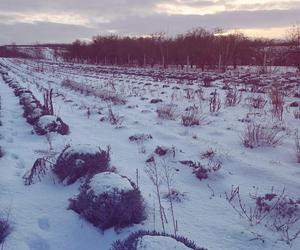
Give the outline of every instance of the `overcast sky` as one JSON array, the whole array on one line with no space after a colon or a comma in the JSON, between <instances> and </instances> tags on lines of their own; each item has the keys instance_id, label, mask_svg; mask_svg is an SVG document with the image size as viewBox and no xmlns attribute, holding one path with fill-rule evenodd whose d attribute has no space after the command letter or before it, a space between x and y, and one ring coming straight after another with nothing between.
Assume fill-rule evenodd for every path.
<instances>
[{"instance_id":1,"label":"overcast sky","mask_svg":"<svg viewBox=\"0 0 300 250\"><path fill-rule=\"evenodd\" d=\"M90 39L93 35L113 33L123 35L146 35L156 32L165 32L171 36L200 26L209 29L220 27L227 30L240 30L251 36L272 37L276 38L285 37L287 28L300 21L300 0L0 0L0 44L9 44L14 42L18 44L29 44L51 42L71 42L77 39Z\"/></svg>"}]
</instances>

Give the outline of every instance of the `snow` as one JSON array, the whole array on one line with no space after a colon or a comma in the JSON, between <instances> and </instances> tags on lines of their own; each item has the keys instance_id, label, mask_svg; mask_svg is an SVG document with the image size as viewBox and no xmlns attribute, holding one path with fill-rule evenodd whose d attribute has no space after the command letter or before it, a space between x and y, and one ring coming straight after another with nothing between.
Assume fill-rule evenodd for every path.
<instances>
[{"instance_id":1,"label":"snow","mask_svg":"<svg viewBox=\"0 0 300 250\"><path fill-rule=\"evenodd\" d=\"M225 107L223 102L225 93L221 88L223 84L221 80L213 81L214 88L203 88L205 100L187 99L185 88L198 89L201 82L197 77L202 75L194 69L188 72L169 70L163 72L152 69L142 69L109 67L51 62L43 61L43 72L37 70L39 61L0 58L0 62L6 66L13 81L30 90L39 101L43 100L42 89L52 87L55 93L53 100L55 114L62 118L70 127L71 134L63 136L54 134L51 143L55 152L61 152L67 144L73 145L65 152L97 153L100 148L105 149L107 145L111 145L111 165L116 167L117 172L135 181L138 172L139 187L148 207L148 219L142 224L127 228L118 233L113 230L108 230L103 233L84 220L78 218L77 214L67 209L69 204L68 199L78 194L79 182L67 187L55 182L50 170L40 182L30 186L24 186L22 177L31 167L36 159L45 156L40 152L49 152L49 147L47 138L31 134L32 126L28 125L22 115L23 111L18 99L0 77L1 114L0 118L3 124L0 128L0 144L6 155L0 159L0 210L11 209L9 219L14 229L5 242L4 250L30 250L99 249L108 250L114 240L123 240L131 233L141 229L162 231L160 223L155 188L145 172L145 161L160 144L168 148L175 147L176 156L164 157L164 161L175 169L173 187L185 194L185 200L174 203L174 209L180 235L194 241L198 246L210 249L251 250L265 249L292 250L300 249L299 238L290 246L280 240L279 235L259 225L250 227L248 221L239 216L225 199L224 192L230 192L232 186L240 185L242 199L250 205L249 193L257 188L260 195L271 191L272 187L279 192L284 186L288 195L299 199L300 181L300 172L295 153L294 132L300 128L300 120L293 117L293 108L284 109L285 136L281 145L274 147L261 147L254 149L245 148L239 139L247 123L241 121L246 118L250 120L276 122L271 116L269 102L261 112L250 110L244 100L253 93L243 91L243 101L235 107ZM87 86L87 89L112 90L108 83L112 79L118 92L125 96L128 102L126 105L112 106L112 110L124 116L123 128L117 129L108 122L99 122L101 116L107 112L107 103L97 97L62 87L62 81L68 79ZM173 120L162 120L157 117L156 111L159 104L151 104L150 99L162 99L164 103L173 103L181 115L187 106L200 105L206 117L204 125L184 128L180 122L180 117ZM188 160L203 162L200 155L210 148L214 149L223 166L218 172L211 174L207 180L199 181L188 166L182 165L179 161ZM132 188L129 182L120 177L97 178L93 186L99 192L115 186L123 188ZM222 100L221 110L215 116L209 113L208 97L216 87ZM262 80L291 79L299 85L294 92L300 92L299 84L300 80L299 75L287 75L282 68L272 75L259 76ZM137 134L151 134L153 138L142 145L130 142L128 138ZM167 233L173 233L168 200L163 198L162 203L169 222L166 226ZM251 70L240 68L238 73L228 72L224 76L232 74L232 79L243 86L244 81L237 76ZM196 80L188 81L172 78L173 74L195 75ZM290 96L285 97L286 105L293 101L300 100ZM264 243L255 236L252 232L257 232L264 236ZM164 240L163 246L173 249L171 243ZM163 74L171 76L157 81L157 77ZM166 185L161 185L162 193L167 191ZM145 243L155 240L146 237ZM138 149L143 146L145 153ZM166 83L170 88L162 88Z\"/></svg>"},{"instance_id":2,"label":"snow","mask_svg":"<svg viewBox=\"0 0 300 250\"><path fill-rule=\"evenodd\" d=\"M53 61L57 58L55 58L55 53L54 49L48 47L30 46L18 46L16 47L18 51L23 53L31 57L39 59L53 60ZM59 56L57 59L61 59Z\"/></svg>"},{"instance_id":3,"label":"snow","mask_svg":"<svg viewBox=\"0 0 300 250\"><path fill-rule=\"evenodd\" d=\"M64 152L62 156L62 157L66 157L73 154L89 154L93 155L99 153L100 149L99 146L88 144L76 144L67 148Z\"/></svg>"},{"instance_id":4,"label":"snow","mask_svg":"<svg viewBox=\"0 0 300 250\"><path fill-rule=\"evenodd\" d=\"M186 247L183 243L179 242L172 238L164 236L142 236L138 241L137 246L137 250L168 250L172 249L177 250L190 250L193 248Z\"/></svg>"},{"instance_id":5,"label":"snow","mask_svg":"<svg viewBox=\"0 0 300 250\"><path fill-rule=\"evenodd\" d=\"M45 116L41 116L38 121L38 126L41 128L46 129L47 127L48 126L53 123L56 123L57 118L56 116L48 115L43 115Z\"/></svg>"},{"instance_id":6,"label":"snow","mask_svg":"<svg viewBox=\"0 0 300 250\"><path fill-rule=\"evenodd\" d=\"M89 183L90 188L94 193L97 196L104 193L111 193L115 191L120 193L123 192L127 192L133 190L133 188L128 179L117 174L112 172L103 172L105 173L100 173L93 176Z\"/></svg>"}]
</instances>

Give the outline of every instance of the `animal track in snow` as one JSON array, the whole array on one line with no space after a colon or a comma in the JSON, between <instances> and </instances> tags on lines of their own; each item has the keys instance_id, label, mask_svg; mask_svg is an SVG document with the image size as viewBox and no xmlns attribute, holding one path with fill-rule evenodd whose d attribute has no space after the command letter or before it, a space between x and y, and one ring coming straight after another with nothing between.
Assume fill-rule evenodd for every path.
<instances>
[{"instance_id":1,"label":"animal track in snow","mask_svg":"<svg viewBox=\"0 0 300 250\"><path fill-rule=\"evenodd\" d=\"M16 163L15 167L19 169L24 169L25 168L25 164L24 164L23 160L19 159L18 160Z\"/></svg>"},{"instance_id":2,"label":"animal track in snow","mask_svg":"<svg viewBox=\"0 0 300 250\"><path fill-rule=\"evenodd\" d=\"M38 220L38 225L41 230L48 231L50 228L50 224L48 218L44 217L40 218Z\"/></svg>"},{"instance_id":3,"label":"animal track in snow","mask_svg":"<svg viewBox=\"0 0 300 250\"><path fill-rule=\"evenodd\" d=\"M12 158L17 160L18 158L19 160L19 156L13 153L11 155Z\"/></svg>"},{"instance_id":4,"label":"animal track in snow","mask_svg":"<svg viewBox=\"0 0 300 250\"><path fill-rule=\"evenodd\" d=\"M37 234L33 234L25 240L30 250L48 250L50 249L49 245L47 241Z\"/></svg>"}]
</instances>

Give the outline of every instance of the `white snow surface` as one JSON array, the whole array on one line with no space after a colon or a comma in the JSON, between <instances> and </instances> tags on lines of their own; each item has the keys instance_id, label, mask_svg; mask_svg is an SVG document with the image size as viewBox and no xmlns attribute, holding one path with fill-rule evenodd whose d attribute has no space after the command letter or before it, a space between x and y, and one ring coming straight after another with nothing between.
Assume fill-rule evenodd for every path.
<instances>
[{"instance_id":1,"label":"white snow surface","mask_svg":"<svg viewBox=\"0 0 300 250\"><path fill-rule=\"evenodd\" d=\"M142 237L138 240L137 246L137 250L185 250L190 250L192 249L188 247L183 244L184 243L179 242L172 238L164 236L151 236L147 235Z\"/></svg>"},{"instance_id":2,"label":"white snow surface","mask_svg":"<svg viewBox=\"0 0 300 250\"><path fill-rule=\"evenodd\" d=\"M112 172L105 172L103 173L99 173L92 177L89 184L90 188L96 194L94 195L99 195L105 193L111 193L115 191L119 192L119 193L123 192L127 192L133 190L133 188L128 179L117 174Z\"/></svg>"},{"instance_id":3,"label":"white snow surface","mask_svg":"<svg viewBox=\"0 0 300 250\"><path fill-rule=\"evenodd\" d=\"M93 155L99 153L100 151L99 146L88 144L74 144L76 145L72 145L65 150L63 156L64 157L77 153L78 154L89 154Z\"/></svg>"},{"instance_id":4,"label":"white snow surface","mask_svg":"<svg viewBox=\"0 0 300 250\"><path fill-rule=\"evenodd\" d=\"M38 121L38 126L44 129L50 124L52 123L56 123L57 117L52 115L44 115L40 117Z\"/></svg>"},{"instance_id":5,"label":"white snow surface","mask_svg":"<svg viewBox=\"0 0 300 250\"><path fill-rule=\"evenodd\" d=\"M95 152L100 148L105 149L107 145L111 145L111 163L121 175L127 176L132 180L136 180L138 170L139 188L147 204L148 218L141 224L129 227L119 232L109 229L103 233L68 208L70 198L77 194L80 186L78 182L68 187L58 183L50 171L38 183L25 187L22 177L33 165L36 159L44 156L49 149L49 143L45 137L32 134L32 126L26 123L18 98L14 96L13 91L0 77L0 89L1 103L0 118L3 124L0 128L0 144L5 154L0 160L0 211L10 210L9 219L13 229L4 244L4 250L96 250L100 249L107 250L115 240L124 240L130 233L140 230L153 230L162 231L154 185L145 172L145 162L157 146L176 147L176 157L167 156L163 160L174 169L173 187L185 195L183 202L174 202L174 210L179 229L178 234L194 241L198 246L214 250L296 250L300 249L300 239L295 240L291 246L282 241L277 233L266 229L262 225L250 226L248 221L237 214L225 198L224 192L231 192L232 185L240 187L241 196L247 207L254 202L249 197L249 193L265 194L273 188L279 193L284 186L287 195L299 199L300 183L300 166L296 159L294 135L296 130L300 128L300 119L295 119L293 115L294 108L288 107L289 103L300 100L291 95L285 97L283 120L280 124L285 127L282 143L275 147L246 148L242 145L240 137L248 123L240 121L247 119L271 123L276 122L270 112L270 102L266 105L263 111L251 110L245 101L252 93L243 91L243 99L239 105L227 108L224 103L225 92L221 80L213 81L213 88L202 88L204 99L201 103L205 119L203 125L187 128L182 126L180 116L174 120L162 120L157 117L157 104L150 104L150 100L160 98L164 103L177 105L179 115L189 106L200 104L199 98L188 99L186 89L198 89L201 82L197 80L189 81L170 79L159 80L159 78L146 75L153 69L144 69L124 68L50 62L43 61L43 72L38 70L40 62L32 60L0 58L1 63L7 65L9 76L23 87L29 88L38 100L43 101L42 89L52 87L55 93L53 100L55 114L70 126L70 134L63 136L54 134L51 143L55 152L61 152L68 143L82 152ZM112 111L124 117L123 125L116 128L107 121L103 122L98 121L107 114L107 103L96 97L60 86L66 78L92 88L112 90L111 83L128 101L126 105L112 106ZM201 154L210 148L215 149L218 159L222 160L222 169L209 175L208 179L201 181L195 177L191 168L180 163L182 160L202 161ZM222 102L219 114L210 114L209 109L209 97L214 88L218 89ZM142 144L130 143L129 136L143 133L152 135L153 139ZM162 204L169 223L165 225L167 234L173 232L168 199L163 199ZM265 77L271 81L287 78L283 68L279 71ZM289 82L299 84L300 76L290 72ZM236 74L230 71L224 75L233 74L233 80L240 72L251 71L244 67ZM166 185L161 185L162 194L167 191ZM244 85L243 79L237 79L240 83L239 88ZM166 70L165 74L173 74L173 70ZM166 84L170 88L162 88ZM262 240L256 237L262 235ZM268 96L262 96L268 100Z\"/></svg>"}]
</instances>

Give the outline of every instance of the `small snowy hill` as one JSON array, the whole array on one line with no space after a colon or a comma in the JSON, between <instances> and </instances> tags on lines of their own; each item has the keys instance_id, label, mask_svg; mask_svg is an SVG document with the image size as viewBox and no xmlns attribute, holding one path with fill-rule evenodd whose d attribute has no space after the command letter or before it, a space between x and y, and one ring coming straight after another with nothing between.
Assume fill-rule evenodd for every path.
<instances>
[{"instance_id":1,"label":"small snowy hill","mask_svg":"<svg viewBox=\"0 0 300 250\"><path fill-rule=\"evenodd\" d=\"M36 45L10 45L5 47L10 50L15 50L24 54L31 58L36 59L41 59L53 61L61 61L64 50L62 47L58 46L37 45Z\"/></svg>"}]
</instances>

